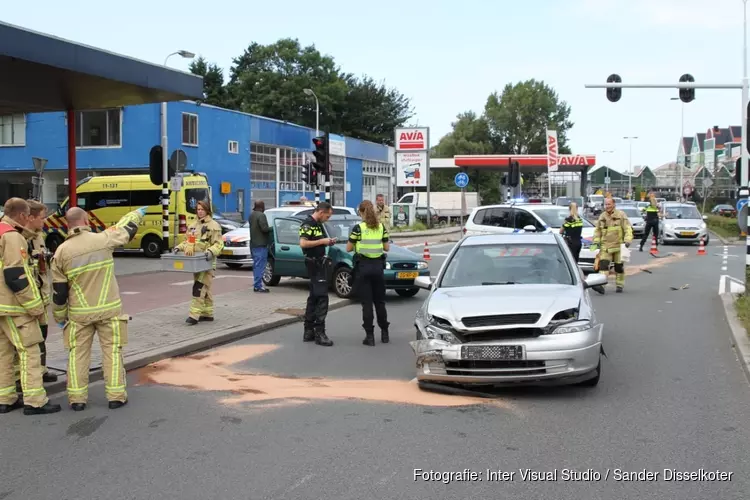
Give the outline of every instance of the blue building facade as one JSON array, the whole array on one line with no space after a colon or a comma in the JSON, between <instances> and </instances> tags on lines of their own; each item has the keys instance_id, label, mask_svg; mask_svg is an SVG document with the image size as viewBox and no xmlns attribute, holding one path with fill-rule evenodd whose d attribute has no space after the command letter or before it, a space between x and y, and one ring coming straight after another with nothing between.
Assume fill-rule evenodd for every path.
<instances>
[{"instance_id":1,"label":"blue building facade","mask_svg":"<svg viewBox=\"0 0 750 500\"><path fill-rule=\"evenodd\" d=\"M183 150L188 158L185 170L204 172L209 176L215 209L247 218L253 200L263 200L268 208L305 197L312 200L316 194L301 179L301 166L309 161L315 130L286 122L191 102L172 102L167 105L168 148L170 155L177 149ZM139 106L78 112L76 120L77 142L77 179L92 175L111 175L147 173L150 148L161 143L160 104L148 104ZM44 173L43 202L52 205L60 202L68 195L66 118L64 113L40 113L25 115L0 116L0 179L0 202L12 196L30 197L34 172L32 157L48 160ZM392 203L393 181L392 148L351 138L331 135L332 171L332 197L335 204L355 207L364 197L372 198L380 192ZM222 182L229 184L229 192L221 193Z\"/></svg>"}]
</instances>

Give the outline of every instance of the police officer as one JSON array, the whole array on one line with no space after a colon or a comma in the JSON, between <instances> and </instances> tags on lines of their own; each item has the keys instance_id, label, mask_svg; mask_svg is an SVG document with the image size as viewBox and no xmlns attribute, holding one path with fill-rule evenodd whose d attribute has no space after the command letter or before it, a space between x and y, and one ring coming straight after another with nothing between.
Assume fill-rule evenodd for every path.
<instances>
[{"instance_id":1,"label":"police officer","mask_svg":"<svg viewBox=\"0 0 750 500\"><path fill-rule=\"evenodd\" d=\"M655 195L652 191L649 196L649 204L645 210L646 222L643 235L640 244L639 252L643 252L643 248L646 242L650 232L652 229L658 243L659 231L659 211Z\"/></svg>"},{"instance_id":2,"label":"police officer","mask_svg":"<svg viewBox=\"0 0 750 500\"><path fill-rule=\"evenodd\" d=\"M381 343L389 343L389 335L385 297L386 289L383 271L385 267L385 252L390 250L389 235L384 225L379 221L379 217L371 201L365 200L360 205L358 211L364 221L352 228L347 245L347 252L355 252L355 263L356 289L362 304L363 327L366 333L363 345L374 346L373 303L377 316L378 324L381 330Z\"/></svg>"},{"instance_id":3,"label":"police officer","mask_svg":"<svg viewBox=\"0 0 750 500\"><path fill-rule=\"evenodd\" d=\"M300 245L303 250L309 279L309 294L306 307L303 340L307 342L314 341L317 345L326 346L332 346L333 342L327 337L325 329L325 322L328 311L329 300L328 295L328 271L331 261L326 255L326 247L334 245L337 239L325 237L323 224L328 221L333 212L331 204L327 202L320 202L314 212L304 220L299 230Z\"/></svg>"},{"instance_id":4,"label":"police officer","mask_svg":"<svg viewBox=\"0 0 750 500\"><path fill-rule=\"evenodd\" d=\"M576 263L578 263L582 244L581 241L583 223L578 214L577 203L571 203L569 207L569 215L565 220L560 230L560 233L564 238L570 250L574 257Z\"/></svg>"}]
</instances>

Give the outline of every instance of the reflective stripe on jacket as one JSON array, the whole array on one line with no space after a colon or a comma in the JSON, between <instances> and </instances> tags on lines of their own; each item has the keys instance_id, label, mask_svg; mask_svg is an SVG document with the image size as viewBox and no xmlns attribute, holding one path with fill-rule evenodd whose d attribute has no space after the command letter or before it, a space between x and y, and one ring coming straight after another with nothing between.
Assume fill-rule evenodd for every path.
<instances>
[{"instance_id":1,"label":"reflective stripe on jacket","mask_svg":"<svg viewBox=\"0 0 750 500\"><path fill-rule=\"evenodd\" d=\"M601 214L597 221L593 241L594 244L599 244L602 251L619 251L621 244L631 242L633 238L632 227L627 217L621 210L615 209L611 214L605 211Z\"/></svg>"},{"instance_id":2,"label":"reflective stripe on jacket","mask_svg":"<svg viewBox=\"0 0 750 500\"><path fill-rule=\"evenodd\" d=\"M188 230L188 236L184 242L177 246L178 249L184 252L186 248L192 245L195 252L208 252L212 254L212 267L215 271L217 261L216 257L221 253L224 248L224 242L221 231L221 227L211 216L207 216L203 219L198 219ZM192 237L194 237L194 243L190 242Z\"/></svg>"},{"instance_id":3,"label":"reflective stripe on jacket","mask_svg":"<svg viewBox=\"0 0 750 500\"><path fill-rule=\"evenodd\" d=\"M387 231L381 222L376 229L370 229L364 221L358 225L360 231L353 231L350 237L354 242L355 253L367 258L380 258L384 253L384 241L387 241L388 235Z\"/></svg>"},{"instance_id":4,"label":"reflective stripe on jacket","mask_svg":"<svg viewBox=\"0 0 750 500\"><path fill-rule=\"evenodd\" d=\"M28 243L23 234L23 228L14 221L8 217L4 217L0 225L0 269L2 270L3 284L0 288L0 316L22 316L26 315L36 317L41 316L44 312L44 307L41 295L36 281L28 252Z\"/></svg>"}]
</instances>

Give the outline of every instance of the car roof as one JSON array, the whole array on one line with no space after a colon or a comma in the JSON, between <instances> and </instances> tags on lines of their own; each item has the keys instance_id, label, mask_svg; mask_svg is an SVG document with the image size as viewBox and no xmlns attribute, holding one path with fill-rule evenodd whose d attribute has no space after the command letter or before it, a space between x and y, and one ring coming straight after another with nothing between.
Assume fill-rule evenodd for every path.
<instances>
[{"instance_id":1,"label":"car roof","mask_svg":"<svg viewBox=\"0 0 750 500\"><path fill-rule=\"evenodd\" d=\"M483 209L502 208L508 208L519 207L527 209L536 207L549 208L565 209L565 207L562 207L553 203L538 203L518 202L520 203L506 204L485 205L479 206L474 208L474 212L475 211Z\"/></svg>"},{"instance_id":2,"label":"car roof","mask_svg":"<svg viewBox=\"0 0 750 500\"><path fill-rule=\"evenodd\" d=\"M554 233L516 233L514 234L473 235L464 237L461 241L460 246L473 246L488 245L511 244L559 244Z\"/></svg>"}]
</instances>

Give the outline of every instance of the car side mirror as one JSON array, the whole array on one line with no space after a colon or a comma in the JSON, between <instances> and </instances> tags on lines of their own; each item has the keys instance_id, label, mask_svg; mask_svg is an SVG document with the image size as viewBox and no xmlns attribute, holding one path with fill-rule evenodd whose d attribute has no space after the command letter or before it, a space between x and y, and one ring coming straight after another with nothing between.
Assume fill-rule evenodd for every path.
<instances>
[{"instance_id":1,"label":"car side mirror","mask_svg":"<svg viewBox=\"0 0 750 500\"><path fill-rule=\"evenodd\" d=\"M427 290L431 290L434 285L435 277L429 276L418 276L414 281L415 286Z\"/></svg>"},{"instance_id":2,"label":"car side mirror","mask_svg":"<svg viewBox=\"0 0 750 500\"><path fill-rule=\"evenodd\" d=\"M584 281L584 288L588 289L597 286L602 286L606 285L608 281L607 277L603 274L599 273L592 273L587 276Z\"/></svg>"},{"instance_id":3,"label":"car side mirror","mask_svg":"<svg viewBox=\"0 0 750 500\"><path fill-rule=\"evenodd\" d=\"M522 229L526 232L536 232L537 230L535 226L533 225L527 225Z\"/></svg>"},{"instance_id":4,"label":"car side mirror","mask_svg":"<svg viewBox=\"0 0 750 500\"><path fill-rule=\"evenodd\" d=\"M708 220L708 219L707 215L703 215L702 218L704 221Z\"/></svg>"}]
</instances>

